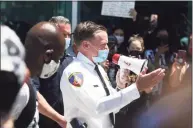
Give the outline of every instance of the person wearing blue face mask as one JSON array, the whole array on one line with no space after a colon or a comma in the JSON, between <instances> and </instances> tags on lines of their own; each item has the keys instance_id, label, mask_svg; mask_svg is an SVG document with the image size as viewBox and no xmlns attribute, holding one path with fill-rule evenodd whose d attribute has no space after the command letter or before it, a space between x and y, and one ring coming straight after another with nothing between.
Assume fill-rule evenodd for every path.
<instances>
[{"instance_id":1,"label":"person wearing blue face mask","mask_svg":"<svg viewBox=\"0 0 193 128\"><path fill-rule=\"evenodd\" d=\"M66 18L62 16L54 16L48 21L56 25L57 27L58 25L58 27L63 34L65 39L65 53L63 54L70 56L75 56L75 54L72 47L73 47L71 41L71 25L69 19Z\"/></svg>"},{"instance_id":2,"label":"person wearing blue face mask","mask_svg":"<svg viewBox=\"0 0 193 128\"><path fill-rule=\"evenodd\" d=\"M144 90L145 88L152 87L162 79L164 75L164 70L158 69L148 74L141 74L135 83L128 87L123 89L119 88L119 90L112 87L107 75L105 71L99 64L107 59L109 51L108 45L108 40L107 31L105 27L101 25L96 24L90 21L85 21L78 24L74 31L73 38L76 45L78 51L79 51L75 59L64 69L61 81L60 82L60 88L62 92L63 102L68 104L64 104L64 116L67 121L67 128L72 128L69 122L76 118L82 123L86 124L87 128L111 128L115 125L115 121L114 114L118 112L121 108L128 104L132 101L140 97L139 90ZM126 84L129 80L127 74L124 74L122 78L119 77L119 70L116 78L117 84L120 87ZM124 78L124 83L119 81Z\"/></svg>"}]
</instances>

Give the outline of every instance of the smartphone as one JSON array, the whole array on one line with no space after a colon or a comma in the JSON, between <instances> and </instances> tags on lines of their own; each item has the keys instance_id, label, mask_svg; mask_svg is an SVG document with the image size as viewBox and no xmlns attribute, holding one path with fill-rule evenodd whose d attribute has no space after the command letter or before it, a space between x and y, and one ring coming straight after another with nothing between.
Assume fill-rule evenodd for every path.
<instances>
[{"instance_id":1,"label":"smartphone","mask_svg":"<svg viewBox=\"0 0 193 128\"><path fill-rule=\"evenodd\" d=\"M186 57L187 53L186 55L186 50L178 50L177 59L180 64L184 64L186 61Z\"/></svg>"}]
</instances>

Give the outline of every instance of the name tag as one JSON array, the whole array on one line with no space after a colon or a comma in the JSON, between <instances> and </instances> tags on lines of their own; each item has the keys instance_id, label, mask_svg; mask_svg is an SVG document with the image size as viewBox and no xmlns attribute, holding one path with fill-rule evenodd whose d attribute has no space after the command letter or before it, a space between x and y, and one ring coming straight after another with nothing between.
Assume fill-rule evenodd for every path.
<instances>
[{"instance_id":1,"label":"name tag","mask_svg":"<svg viewBox=\"0 0 193 128\"><path fill-rule=\"evenodd\" d=\"M95 87L100 87L97 85L92 85Z\"/></svg>"}]
</instances>

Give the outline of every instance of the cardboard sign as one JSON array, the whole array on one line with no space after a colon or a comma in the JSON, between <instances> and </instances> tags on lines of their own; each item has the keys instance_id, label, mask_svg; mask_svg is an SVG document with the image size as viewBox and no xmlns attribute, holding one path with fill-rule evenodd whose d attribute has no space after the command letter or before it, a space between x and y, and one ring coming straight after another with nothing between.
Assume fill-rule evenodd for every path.
<instances>
[{"instance_id":1,"label":"cardboard sign","mask_svg":"<svg viewBox=\"0 0 193 128\"><path fill-rule=\"evenodd\" d=\"M121 2L114 2L106 1L104 2L103 0L102 6L101 15L109 16L118 17L128 18L132 18L129 14L130 9L134 9L135 7L135 3L134 1L130 2L125 1Z\"/></svg>"}]
</instances>

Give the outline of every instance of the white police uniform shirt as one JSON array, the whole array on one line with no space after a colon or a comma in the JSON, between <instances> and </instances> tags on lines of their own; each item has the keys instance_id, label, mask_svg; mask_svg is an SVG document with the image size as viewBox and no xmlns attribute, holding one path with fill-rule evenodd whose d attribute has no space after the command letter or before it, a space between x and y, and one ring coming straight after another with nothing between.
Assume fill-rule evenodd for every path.
<instances>
[{"instance_id":1,"label":"white police uniform shirt","mask_svg":"<svg viewBox=\"0 0 193 128\"><path fill-rule=\"evenodd\" d=\"M68 123L67 128L71 128L71 125L69 123L73 118L78 118L79 121L87 124L89 128L113 128L109 117L109 113L114 112L114 114L119 111L119 109L123 107L134 100L140 97L138 90L135 84L132 85L118 92L113 88L111 86L106 73L102 67L98 65L100 71L110 92L110 96L107 96L102 83L97 73L94 69L95 68L95 64L89 60L89 59L79 52L77 56L73 61L64 71L61 79L60 86L63 96L63 100L65 104L64 109L64 116Z\"/></svg>"}]
</instances>

